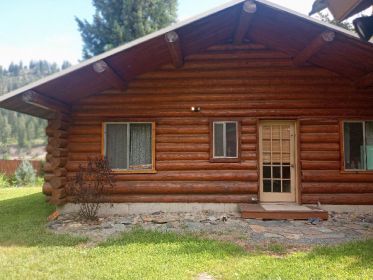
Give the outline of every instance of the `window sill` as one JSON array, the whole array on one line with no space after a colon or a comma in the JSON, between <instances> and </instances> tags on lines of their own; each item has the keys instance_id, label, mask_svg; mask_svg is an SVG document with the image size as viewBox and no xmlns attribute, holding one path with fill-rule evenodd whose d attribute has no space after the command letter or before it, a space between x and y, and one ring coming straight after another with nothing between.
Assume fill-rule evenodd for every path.
<instances>
[{"instance_id":1,"label":"window sill","mask_svg":"<svg viewBox=\"0 0 373 280\"><path fill-rule=\"evenodd\" d=\"M153 174L157 173L157 170L153 170L153 169L151 170L112 170L112 173L116 175L127 174Z\"/></svg>"},{"instance_id":2,"label":"window sill","mask_svg":"<svg viewBox=\"0 0 373 280\"><path fill-rule=\"evenodd\" d=\"M241 162L241 159L239 158L210 158L210 160L208 160L212 163L237 163Z\"/></svg>"}]
</instances>

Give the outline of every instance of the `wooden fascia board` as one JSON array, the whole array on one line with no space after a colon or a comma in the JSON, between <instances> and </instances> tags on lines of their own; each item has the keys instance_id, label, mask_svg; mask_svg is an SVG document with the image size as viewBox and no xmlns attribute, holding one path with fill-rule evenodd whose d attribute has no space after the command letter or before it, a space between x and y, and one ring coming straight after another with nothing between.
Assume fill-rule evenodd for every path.
<instances>
[{"instance_id":1,"label":"wooden fascia board","mask_svg":"<svg viewBox=\"0 0 373 280\"><path fill-rule=\"evenodd\" d=\"M310 42L307 46L303 49L294 57L293 62L296 66L300 66L303 65L313 56L325 46L330 43L334 41L335 36L335 32L333 31L324 31Z\"/></svg>"},{"instance_id":2,"label":"wooden fascia board","mask_svg":"<svg viewBox=\"0 0 373 280\"><path fill-rule=\"evenodd\" d=\"M107 82L113 87L120 90L125 90L126 88L126 83L112 68L105 60L101 60L96 62L92 65L94 72L95 72L99 75Z\"/></svg>"},{"instance_id":3,"label":"wooden fascia board","mask_svg":"<svg viewBox=\"0 0 373 280\"><path fill-rule=\"evenodd\" d=\"M245 1L242 6L241 14L236 28L233 40L234 45L235 44L241 44L243 40L248 32L250 28L252 20L257 9L257 6L254 1L248 0L250 1Z\"/></svg>"},{"instance_id":4,"label":"wooden fascia board","mask_svg":"<svg viewBox=\"0 0 373 280\"><path fill-rule=\"evenodd\" d=\"M180 38L176 31L172 31L165 34L165 40L168 48L172 63L173 64L175 68L179 68L183 66L184 62L184 57L180 40Z\"/></svg>"}]
</instances>

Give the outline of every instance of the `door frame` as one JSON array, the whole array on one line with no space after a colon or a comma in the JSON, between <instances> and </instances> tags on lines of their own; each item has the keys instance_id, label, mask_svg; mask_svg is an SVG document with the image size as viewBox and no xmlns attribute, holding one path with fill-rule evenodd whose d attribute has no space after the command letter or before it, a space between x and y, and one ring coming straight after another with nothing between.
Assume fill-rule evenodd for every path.
<instances>
[{"instance_id":1,"label":"door frame","mask_svg":"<svg viewBox=\"0 0 373 280\"><path fill-rule=\"evenodd\" d=\"M295 200L292 202L277 202L280 203L294 203L301 204L301 189L300 185L301 179L300 181L301 175L301 164L299 156L300 152L300 124L299 120L282 118L278 119L279 118L262 118L257 120L257 151L258 153L257 158L258 164L257 168L258 176L258 201L265 203L272 203L268 201L261 201L263 182L262 165L261 140L261 136L260 132L261 128L261 124L266 123L292 123L294 126L294 187L294 194ZM277 203L274 200L273 203Z\"/></svg>"}]
</instances>

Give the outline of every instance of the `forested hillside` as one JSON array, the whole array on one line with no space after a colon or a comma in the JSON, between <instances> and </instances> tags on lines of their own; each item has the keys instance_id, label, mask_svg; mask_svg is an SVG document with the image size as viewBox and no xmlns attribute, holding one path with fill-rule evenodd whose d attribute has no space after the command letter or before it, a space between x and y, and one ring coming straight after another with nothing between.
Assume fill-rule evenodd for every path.
<instances>
[{"instance_id":1,"label":"forested hillside","mask_svg":"<svg viewBox=\"0 0 373 280\"><path fill-rule=\"evenodd\" d=\"M27 150L36 145L44 144L46 140L44 130L46 123L44 120L18 113L2 109L0 109L0 158L8 158L11 149L22 156L22 150ZM50 74L60 71L60 67L55 63L50 63L46 61L32 61L27 65L25 65L21 62L17 64L11 63L7 68L0 66L0 95L4 94ZM63 69L70 66L70 62L64 62L61 67Z\"/></svg>"}]
</instances>

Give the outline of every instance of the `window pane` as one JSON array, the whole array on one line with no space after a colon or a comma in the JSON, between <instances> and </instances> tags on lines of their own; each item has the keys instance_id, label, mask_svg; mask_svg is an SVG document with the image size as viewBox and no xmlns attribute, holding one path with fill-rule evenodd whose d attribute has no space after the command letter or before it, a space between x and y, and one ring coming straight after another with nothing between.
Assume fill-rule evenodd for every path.
<instances>
[{"instance_id":1,"label":"window pane","mask_svg":"<svg viewBox=\"0 0 373 280\"><path fill-rule=\"evenodd\" d=\"M263 191L265 192L269 192L273 191L271 189L271 180L263 180Z\"/></svg>"},{"instance_id":2,"label":"window pane","mask_svg":"<svg viewBox=\"0 0 373 280\"><path fill-rule=\"evenodd\" d=\"M344 123L344 137L345 169L365 169L364 149L363 128L363 123Z\"/></svg>"},{"instance_id":3,"label":"window pane","mask_svg":"<svg viewBox=\"0 0 373 280\"><path fill-rule=\"evenodd\" d=\"M290 193L291 191L291 181L287 180L283 180L282 182L283 186L283 190L282 191L286 193Z\"/></svg>"},{"instance_id":4,"label":"window pane","mask_svg":"<svg viewBox=\"0 0 373 280\"><path fill-rule=\"evenodd\" d=\"M224 157L223 138L223 128L224 124L222 123L214 123L214 157Z\"/></svg>"},{"instance_id":5,"label":"window pane","mask_svg":"<svg viewBox=\"0 0 373 280\"><path fill-rule=\"evenodd\" d=\"M281 178L281 167L279 166L275 166L271 167L273 168L272 173L273 171L272 175L273 173L273 178Z\"/></svg>"},{"instance_id":6,"label":"window pane","mask_svg":"<svg viewBox=\"0 0 373 280\"><path fill-rule=\"evenodd\" d=\"M273 192L281 192L281 180L273 180Z\"/></svg>"},{"instance_id":7,"label":"window pane","mask_svg":"<svg viewBox=\"0 0 373 280\"><path fill-rule=\"evenodd\" d=\"M226 156L229 157L237 157L237 123L226 123Z\"/></svg>"},{"instance_id":8,"label":"window pane","mask_svg":"<svg viewBox=\"0 0 373 280\"><path fill-rule=\"evenodd\" d=\"M263 178L271 179L271 166L263 166Z\"/></svg>"},{"instance_id":9,"label":"window pane","mask_svg":"<svg viewBox=\"0 0 373 280\"><path fill-rule=\"evenodd\" d=\"M128 169L127 156L127 124L106 124L106 155L109 165L111 169Z\"/></svg>"},{"instance_id":10,"label":"window pane","mask_svg":"<svg viewBox=\"0 0 373 280\"><path fill-rule=\"evenodd\" d=\"M369 170L373 170L373 122L366 122L366 146L367 164L367 169Z\"/></svg>"},{"instance_id":11,"label":"window pane","mask_svg":"<svg viewBox=\"0 0 373 280\"><path fill-rule=\"evenodd\" d=\"M152 169L152 124L130 124L130 169Z\"/></svg>"}]
</instances>

